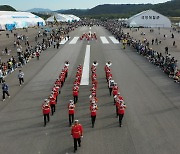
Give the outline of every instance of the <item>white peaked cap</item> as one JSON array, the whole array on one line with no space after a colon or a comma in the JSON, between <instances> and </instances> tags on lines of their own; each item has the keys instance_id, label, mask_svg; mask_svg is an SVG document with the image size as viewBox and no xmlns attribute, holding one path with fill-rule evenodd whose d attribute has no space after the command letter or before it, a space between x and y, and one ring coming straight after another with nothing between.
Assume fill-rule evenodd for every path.
<instances>
[{"instance_id":1,"label":"white peaked cap","mask_svg":"<svg viewBox=\"0 0 180 154\"><path fill-rule=\"evenodd\" d=\"M108 67L112 65L112 64L109 60L106 64ZM110 62L110 63L109 64L109 62Z\"/></svg>"}]
</instances>

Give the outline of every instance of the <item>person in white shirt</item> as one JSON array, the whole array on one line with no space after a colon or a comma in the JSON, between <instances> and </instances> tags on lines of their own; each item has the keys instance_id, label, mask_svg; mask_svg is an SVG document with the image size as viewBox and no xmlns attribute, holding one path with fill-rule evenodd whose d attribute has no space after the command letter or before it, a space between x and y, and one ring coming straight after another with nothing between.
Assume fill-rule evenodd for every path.
<instances>
[{"instance_id":1,"label":"person in white shirt","mask_svg":"<svg viewBox=\"0 0 180 154\"><path fill-rule=\"evenodd\" d=\"M3 73L1 69L0 70L0 83L4 82L3 81Z\"/></svg>"},{"instance_id":2,"label":"person in white shirt","mask_svg":"<svg viewBox=\"0 0 180 154\"><path fill-rule=\"evenodd\" d=\"M19 70L18 78L19 80L19 86L21 86L21 84L24 84L24 72L23 74L22 70Z\"/></svg>"}]
</instances>

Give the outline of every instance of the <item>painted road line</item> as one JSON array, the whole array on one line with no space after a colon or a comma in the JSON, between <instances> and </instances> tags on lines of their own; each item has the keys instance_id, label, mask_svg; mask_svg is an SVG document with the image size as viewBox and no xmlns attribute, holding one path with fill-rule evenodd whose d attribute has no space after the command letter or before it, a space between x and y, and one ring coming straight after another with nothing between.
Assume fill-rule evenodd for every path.
<instances>
[{"instance_id":1,"label":"painted road line","mask_svg":"<svg viewBox=\"0 0 180 154\"><path fill-rule=\"evenodd\" d=\"M80 85L89 85L89 72L90 58L90 45L87 45L86 47L86 51L84 61L83 69L81 81Z\"/></svg>"},{"instance_id":2,"label":"painted road line","mask_svg":"<svg viewBox=\"0 0 180 154\"><path fill-rule=\"evenodd\" d=\"M109 44L109 41L105 38L107 37L101 36L100 38L103 44Z\"/></svg>"},{"instance_id":3,"label":"painted road line","mask_svg":"<svg viewBox=\"0 0 180 154\"><path fill-rule=\"evenodd\" d=\"M65 37L60 43L61 45L66 43L68 40L68 38L65 39Z\"/></svg>"},{"instance_id":4,"label":"painted road line","mask_svg":"<svg viewBox=\"0 0 180 154\"><path fill-rule=\"evenodd\" d=\"M76 44L77 40L78 42L79 37L74 37L69 44Z\"/></svg>"},{"instance_id":5,"label":"painted road line","mask_svg":"<svg viewBox=\"0 0 180 154\"><path fill-rule=\"evenodd\" d=\"M119 42L115 37L111 36L109 36L109 37L114 44L119 44Z\"/></svg>"}]
</instances>

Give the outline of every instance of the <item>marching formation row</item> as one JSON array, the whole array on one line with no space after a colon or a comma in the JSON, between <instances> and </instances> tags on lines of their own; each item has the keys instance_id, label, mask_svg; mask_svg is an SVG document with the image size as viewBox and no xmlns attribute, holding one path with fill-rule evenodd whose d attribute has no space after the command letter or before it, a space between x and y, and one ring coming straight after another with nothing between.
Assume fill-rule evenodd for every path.
<instances>
[{"instance_id":1,"label":"marching formation row","mask_svg":"<svg viewBox=\"0 0 180 154\"><path fill-rule=\"evenodd\" d=\"M87 40L87 41L95 39L93 40L97 40L97 37L95 32L93 33L84 33L80 38L80 40Z\"/></svg>"},{"instance_id":2,"label":"marching formation row","mask_svg":"<svg viewBox=\"0 0 180 154\"><path fill-rule=\"evenodd\" d=\"M110 96L113 94L114 102L115 107L116 105L116 117L120 116L119 117L119 125L121 128L122 124L122 119L123 119L126 107L125 102L124 104L124 100L119 91L119 89L117 85L113 79L113 78L110 66L113 64L109 61L106 64L106 65L104 69L105 70L106 78L108 85Z\"/></svg>"},{"instance_id":3,"label":"marching formation row","mask_svg":"<svg viewBox=\"0 0 180 154\"><path fill-rule=\"evenodd\" d=\"M43 104L42 105L42 110L44 117L44 126L46 126L46 122L48 121L49 123L50 119L50 116L49 118L50 111L52 114L53 115L56 110L57 99L59 94L60 94L60 91L63 86L66 79L68 75L68 69L69 63L70 62L66 61L64 67L61 72L59 76L59 78L57 78L52 89L50 96L49 95L48 99L45 99Z\"/></svg>"},{"instance_id":4,"label":"marching formation row","mask_svg":"<svg viewBox=\"0 0 180 154\"><path fill-rule=\"evenodd\" d=\"M76 77L75 79L73 89L72 87L74 100L75 101L71 100L70 100L68 105L69 119L69 126L71 126L74 121L75 107L76 102L77 104L79 92L79 88L82 76L82 67L80 64L77 68Z\"/></svg>"},{"instance_id":5,"label":"marching formation row","mask_svg":"<svg viewBox=\"0 0 180 154\"><path fill-rule=\"evenodd\" d=\"M97 61L94 61L91 68L91 72L92 88L90 89L91 93L91 94L89 98L90 98L90 108L91 116L92 128L94 128L95 121L96 119L96 115L98 108L97 104L98 100L97 95L97 88L98 84L97 80L97 76L96 72L98 64Z\"/></svg>"}]
</instances>

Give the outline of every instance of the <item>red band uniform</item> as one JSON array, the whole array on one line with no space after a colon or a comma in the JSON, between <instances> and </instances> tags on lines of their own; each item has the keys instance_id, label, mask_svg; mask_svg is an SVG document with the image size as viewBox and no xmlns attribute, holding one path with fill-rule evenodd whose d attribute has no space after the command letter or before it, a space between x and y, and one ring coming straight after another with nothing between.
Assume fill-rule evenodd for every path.
<instances>
[{"instance_id":1,"label":"red band uniform","mask_svg":"<svg viewBox=\"0 0 180 154\"><path fill-rule=\"evenodd\" d=\"M50 120L50 116L49 118L50 110L50 105L47 99L46 99L44 103L42 105L42 110L44 118L44 126L46 126L46 117L49 123Z\"/></svg>"},{"instance_id":2,"label":"red band uniform","mask_svg":"<svg viewBox=\"0 0 180 154\"><path fill-rule=\"evenodd\" d=\"M80 148L81 144L81 138L83 135L83 128L81 124L79 124L77 120L75 120L75 124L72 126L71 130L71 134L74 140L74 153L77 149L77 141L78 143Z\"/></svg>"},{"instance_id":3,"label":"red band uniform","mask_svg":"<svg viewBox=\"0 0 180 154\"><path fill-rule=\"evenodd\" d=\"M72 100L71 100L69 104L68 105L69 119L69 126L71 126L74 121L74 120L75 106Z\"/></svg>"}]
</instances>

